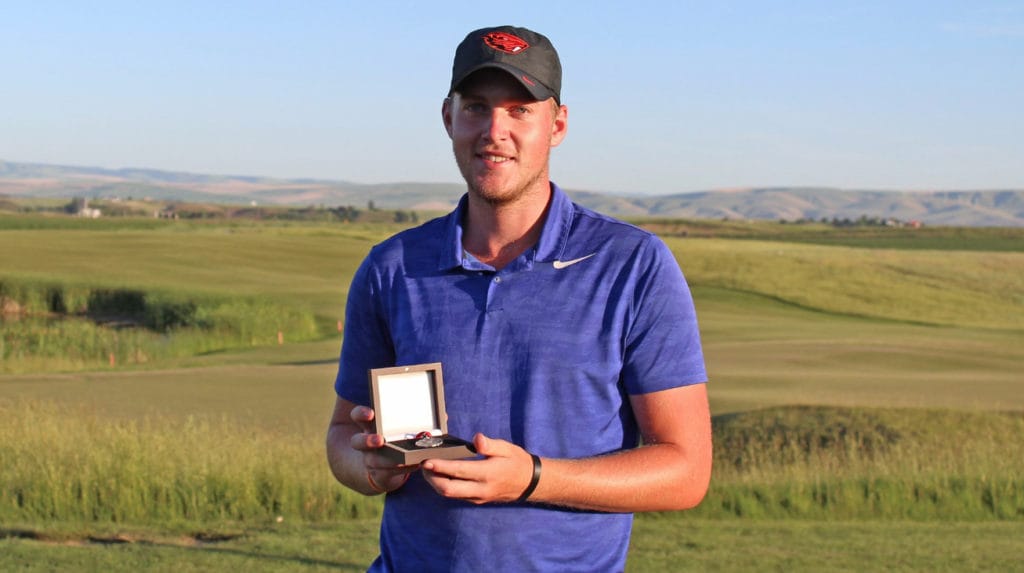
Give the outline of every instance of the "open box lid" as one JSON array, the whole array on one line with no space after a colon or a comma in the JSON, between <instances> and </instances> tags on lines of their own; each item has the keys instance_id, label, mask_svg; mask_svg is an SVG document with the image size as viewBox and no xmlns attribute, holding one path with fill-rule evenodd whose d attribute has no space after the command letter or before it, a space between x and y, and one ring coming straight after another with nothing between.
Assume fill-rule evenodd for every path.
<instances>
[{"instance_id":1,"label":"open box lid","mask_svg":"<svg viewBox=\"0 0 1024 573\"><path fill-rule=\"evenodd\" d=\"M387 442L410 438L423 431L429 432L434 436L447 435L447 418L444 399L442 370L441 363L429 363L413 365L374 369L370 370L371 392L375 414L374 419L375 432L383 436Z\"/></svg>"}]
</instances>

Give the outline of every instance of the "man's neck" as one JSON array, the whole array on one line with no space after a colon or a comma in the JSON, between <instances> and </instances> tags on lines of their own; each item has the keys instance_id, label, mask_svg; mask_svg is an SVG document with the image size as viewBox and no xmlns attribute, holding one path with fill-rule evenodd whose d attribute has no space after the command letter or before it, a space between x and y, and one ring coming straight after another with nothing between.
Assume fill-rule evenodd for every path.
<instances>
[{"instance_id":1,"label":"man's neck","mask_svg":"<svg viewBox=\"0 0 1024 573\"><path fill-rule=\"evenodd\" d=\"M464 226L463 248L479 260L499 270L538 242L551 196L551 190L549 185L546 194L537 194L522 197L519 201L508 204L492 204L470 193Z\"/></svg>"}]
</instances>

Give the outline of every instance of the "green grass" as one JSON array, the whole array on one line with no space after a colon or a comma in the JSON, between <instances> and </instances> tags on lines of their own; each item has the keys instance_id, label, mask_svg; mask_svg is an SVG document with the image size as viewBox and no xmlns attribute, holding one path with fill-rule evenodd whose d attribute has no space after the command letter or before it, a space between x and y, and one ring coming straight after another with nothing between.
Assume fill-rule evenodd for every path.
<instances>
[{"instance_id":1,"label":"green grass","mask_svg":"<svg viewBox=\"0 0 1024 573\"><path fill-rule=\"evenodd\" d=\"M1020 555L1024 553L1024 524L1007 522L966 523L956 522L879 522L671 519L641 515L637 517L626 569L632 572L669 571L750 571L845 572L880 571L936 573L970 571L1002 573L1021 570ZM116 529L37 536L32 532L9 527L7 536L0 533L0 569L24 571L107 571L111 572L160 571L206 571L291 572L364 571L377 554L377 520L360 519L323 525L295 526L287 522L243 530L230 528L215 532L187 531L175 532Z\"/></svg>"},{"instance_id":2,"label":"green grass","mask_svg":"<svg viewBox=\"0 0 1024 573\"><path fill-rule=\"evenodd\" d=\"M146 417L161 416L181 422L192 416L214 419L226 417L243 425L252 425L256 430L281 431L303 434L319 447L335 398L332 385L341 338L327 341L240 350L179 359L163 369L130 369L120 368L97 371L8 375L0 376L0 400L22 400L51 403L60 408L84 408L108 419L139 420Z\"/></svg>"},{"instance_id":3,"label":"green grass","mask_svg":"<svg viewBox=\"0 0 1024 573\"><path fill-rule=\"evenodd\" d=\"M188 417L183 420L154 415L137 420L108 420L85 410L55 407L49 404L19 401L0 406L0 457L6 461L0 469L0 522L161 523L272 522L279 517L314 522L379 514L379 500L358 495L338 486L324 464L322 440L312 440L310 436L256 429L227 418Z\"/></svg>"},{"instance_id":4,"label":"green grass","mask_svg":"<svg viewBox=\"0 0 1024 573\"><path fill-rule=\"evenodd\" d=\"M783 520L737 520L721 521L685 518L661 520L654 516L640 515L636 520L627 571L750 571L754 572L773 571L843 572L884 571L959 572L964 571L1021 571L1020 557L1024 548L1024 523L902 522L866 522Z\"/></svg>"},{"instance_id":5,"label":"green grass","mask_svg":"<svg viewBox=\"0 0 1024 573\"><path fill-rule=\"evenodd\" d=\"M338 486L325 468L321 430L293 432L255 426L229 417L148 415L137 419L109 419L88 409L19 400L0 404L0 457L8 461L0 469L0 522L167 523L270 522L279 517L313 523L378 514L378 500L364 498ZM973 520L1024 520L1024 480L1019 472L1024 453L1024 415L974 412L791 407L715 417L716 466L712 489L694 516L714 518L745 517L767 518ZM947 431L950 427L970 429L951 442Z\"/></svg>"},{"instance_id":6,"label":"green grass","mask_svg":"<svg viewBox=\"0 0 1024 573\"><path fill-rule=\"evenodd\" d=\"M17 282L57 283L93 287L120 288L214 296L259 296L291 303L300 302L318 315L339 319L351 275L369 249L396 228L383 225L271 225L190 224L167 226L152 230L20 230L0 231L4 247L0 252L0 277Z\"/></svg>"},{"instance_id":7,"label":"green grass","mask_svg":"<svg viewBox=\"0 0 1024 573\"><path fill-rule=\"evenodd\" d=\"M17 230L81 230L89 231L100 230L148 230L166 228L175 223L169 220L152 218L116 218L90 219L70 216L60 213L27 215L7 213L0 210L0 230L4 231ZM57 207L54 205L46 205L50 207ZM66 204L67 200L61 203Z\"/></svg>"},{"instance_id":8,"label":"green grass","mask_svg":"<svg viewBox=\"0 0 1024 573\"><path fill-rule=\"evenodd\" d=\"M53 292L61 293L69 310L81 306L78 302L103 289L144 293L149 298L199 306L207 315L227 324L228 328L184 331L171 345L162 338L70 324L64 329L7 323L2 348L7 359L0 371L19 372L104 367L113 352L116 363L159 365L171 358L240 346L274 343L279 329L289 341L328 336L341 318L345 291L354 269L373 243L382 239L394 227L347 225L226 225L198 224L146 230L16 230L0 232L7 248L0 252L1 281L12 299L31 311L49 307ZM921 251L853 248L771 242L712 239L668 239L696 292L711 293L709 304L723 297L749 295L826 315L865 317L887 322L960 327L1024 334L1024 253ZM712 333L718 323L707 319L704 330ZM876 354L869 344L863 352ZM121 345L121 336L132 339Z\"/></svg>"},{"instance_id":9,"label":"green grass","mask_svg":"<svg viewBox=\"0 0 1024 573\"><path fill-rule=\"evenodd\" d=\"M1024 228L1010 227L961 227L927 226L919 228L866 226L836 227L825 224L782 224L772 221L669 220L649 218L636 220L635 223L666 237L684 237L742 239L878 249L1012 252L1024 252Z\"/></svg>"},{"instance_id":10,"label":"green grass","mask_svg":"<svg viewBox=\"0 0 1024 573\"><path fill-rule=\"evenodd\" d=\"M323 335L342 317L344 298L352 273L371 246L399 228L395 225L206 223L166 224L146 229L122 228L122 222L102 222L94 229L1 230L0 237L6 247L0 251L0 280L13 284L54 285L69 291L102 288L158 292L184 300L224 297L259 297L282 306L300 306L313 314ZM918 324L956 326L1024 332L1024 253L835 247L772 241L668 238L692 286L756 295L831 315L859 316ZM936 237L957 241L957 229Z\"/></svg>"},{"instance_id":11,"label":"green grass","mask_svg":"<svg viewBox=\"0 0 1024 573\"><path fill-rule=\"evenodd\" d=\"M1024 253L999 247L995 234L934 232L927 249L890 247L893 237L833 236L834 241L862 246L834 246L790 230L774 239L668 238L694 290L707 357L717 448L712 488L703 506L686 514L639 516L631 554L630 570L1012 570L1021 551L1024 496L1021 416L1024 406L1020 368L1024 358ZM65 289L134 289L199 300L266 299L273 305L307 308L316 318L321 340L173 355L130 367L70 365L58 374L49 361L30 372L0 375L0 501L0 569L28 566L51 569L300 570L363 569L375 554L376 519L376 502L350 496L327 475L322 451L340 335L335 328L351 274L370 246L397 228L365 225L219 224L205 222L136 228L125 226L0 230L0 280L22 284L61 284ZM119 545L81 541L90 535L108 540L119 533L144 541ZM196 541L197 533L244 535L219 543Z\"/></svg>"},{"instance_id":12,"label":"green grass","mask_svg":"<svg viewBox=\"0 0 1024 573\"><path fill-rule=\"evenodd\" d=\"M285 333L292 342L322 338L325 327L307 310L296 305L259 297L191 296L184 293L143 292L138 290L77 287L58 283L21 282L0 279L0 302L7 308L16 307L22 314L5 317L0 335L0 371L9 373L93 369L104 366L144 365L151 362L164 363L170 358L190 356L248 346L264 346L281 341Z\"/></svg>"},{"instance_id":13,"label":"green grass","mask_svg":"<svg viewBox=\"0 0 1024 573\"><path fill-rule=\"evenodd\" d=\"M775 408L716 418L715 431L717 450L716 472L708 499L694 513L638 515L630 550L629 570L738 571L788 570L1013 571L1024 544L1020 472L1022 415L938 410ZM326 476L318 440L230 423L153 418L138 424L78 410L22 403L0 415L0 444L20 443L21 452L2 451L4 459L15 459L14 469L35 465L50 471L29 470L35 489L53 488L35 508L49 513L45 518L9 512L10 492L1 502L7 514L0 513L0 569L113 571L148 570L216 570L240 566L255 571L364 570L376 555L377 501L350 496ZM1017 481L1007 494L1016 495L1017 515L965 515L963 505L935 503L945 495L964 499L965 487L947 477L958 472ZM866 496L857 486L851 499L842 496L842 487L866 469L872 476ZM912 485L934 500L907 499L899 483L911 483L913 475L925 480ZM87 514L54 514L60 500L77 502ZM160 492L178 492L176 504L145 496ZM332 502L327 505L310 504L320 486ZM947 428L972 428L952 444ZM96 496L75 494L76 484L91 484ZM6 468L4 492L19 491ZM974 491L976 508L985 508L984 491ZM755 511L735 513L737 499ZM39 477L60 472L64 477L47 481ZM73 469L58 467L74 458Z\"/></svg>"},{"instance_id":14,"label":"green grass","mask_svg":"<svg viewBox=\"0 0 1024 573\"><path fill-rule=\"evenodd\" d=\"M1024 456L1024 413L824 407L784 407L720 416L714 419L716 473L713 487L705 503L694 512L697 516L716 517L730 511L739 516L781 518L979 520L997 519L1024 520L1024 480L1020 473ZM949 428L964 429L952 437Z\"/></svg>"},{"instance_id":15,"label":"green grass","mask_svg":"<svg viewBox=\"0 0 1024 573\"><path fill-rule=\"evenodd\" d=\"M676 254L689 281L696 287L707 286L764 296L799 307L829 314L866 317L917 324L956 326L1024 331L1024 253L1010 253L950 251L908 251L713 239L669 239L668 244Z\"/></svg>"},{"instance_id":16,"label":"green grass","mask_svg":"<svg viewBox=\"0 0 1024 573\"><path fill-rule=\"evenodd\" d=\"M0 254L0 267L9 279L176 292L262 296L307 302L317 315L338 317L349 277L372 244L384 238L393 227L331 225L255 226L196 225L145 231L17 230L0 232L6 248ZM849 248L774 242L671 238L667 241L676 253L689 280L696 286L711 286L772 297L791 304L828 313L875 317L916 323L1024 330L1024 313L1017 312L1024 303L1024 253Z\"/></svg>"},{"instance_id":17,"label":"green grass","mask_svg":"<svg viewBox=\"0 0 1024 573\"><path fill-rule=\"evenodd\" d=\"M276 344L279 330L288 342L323 338L337 331L351 274L371 245L395 229L387 225L190 225L165 225L157 229L53 230L18 230L0 231L5 248L0 251L0 296L37 315L54 310L54 293L58 293L67 312L90 313L88 301L99 291L136 293L152 305L152 301L169 301L155 311L181 305L193 307L192 320L202 327L181 329L171 341L161 333L115 331L80 321L4 321L0 347L0 372L58 371L106 367L112 353L117 364L163 364L169 359L249 345ZM155 314L146 307L143 319Z\"/></svg>"},{"instance_id":18,"label":"green grass","mask_svg":"<svg viewBox=\"0 0 1024 573\"><path fill-rule=\"evenodd\" d=\"M709 390L713 412L723 413L777 405L803 404L882 407L886 406L963 408L993 410L1024 410L1024 395L1020 365L1024 363L1024 335L1016 331L926 326L882 320L840 316L800 308L760 295L739 293L721 288L696 287L694 291L711 383Z\"/></svg>"}]
</instances>

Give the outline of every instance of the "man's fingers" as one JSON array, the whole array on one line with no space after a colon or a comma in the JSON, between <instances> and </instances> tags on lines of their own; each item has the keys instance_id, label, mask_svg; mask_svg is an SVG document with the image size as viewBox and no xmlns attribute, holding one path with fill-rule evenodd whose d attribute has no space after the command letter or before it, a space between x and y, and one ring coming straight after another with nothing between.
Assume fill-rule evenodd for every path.
<instances>
[{"instance_id":1,"label":"man's fingers","mask_svg":"<svg viewBox=\"0 0 1024 573\"><path fill-rule=\"evenodd\" d=\"M363 406L355 406L350 413L351 419L356 422L368 422L373 420L374 416L374 410L371 408Z\"/></svg>"},{"instance_id":2,"label":"man's fingers","mask_svg":"<svg viewBox=\"0 0 1024 573\"><path fill-rule=\"evenodd\" d=\"M427 469L429 462L424 464L423 471L424 479L440 496L478 503L484 502L486 498L481 488L482 484L474 480L445 473L441 473ZM458 469L451 468L453 474L458 473Z\"/></svg>"},{"instance_id":3,"label":"man's fingers","mask_svg":"<svg viewBox=\"0 0 1024 573\"><path fill-rule=\"evenodd\" d=\"M350 444L353 449L360 451L370 451L378 449L384 445L384 441L383 437L377 434L369 433L355 433L350 440Z\"/></svg>"},{"instance_id":4,"label":"man's fingers","mask_svg":"<svg viewBox=\"0 0 1024 573\"><path fill-rule=\"evenodd\" d=\"M373 422L375 414L373 409L363 406L355 406L350 413L350 418L361 428L363 432L369 433L373 433L375 429Z\"/></svg>"},{"instance_id":5,"label":"man's fingers","mask_svg":"<svg viewBox=\"0 0 1024 573\"><path fill-rule=\"evenodd\" d=\"M375 417L375 413L373 409L365 406L356 406L351 410L350 415L351 420L357 425L358 425L363 432L371 434L375 432L375 429L373 421Z\"/></svg>"},{"instance_id":6,"label":"man's fingers","mask_svg":"<svg viewBox=\"0 0 1024 573\"><path fill-rule=\"evenodd\" d=\"M503 440L490 438L481 433L477 433L473 438L474 446L478 453L487 457L508 457L515 446L509 442Z\"/></svg>"},{"instance_id":7,"label":"man's fingers","mask_svg":"<svg viewBox=\"0 0 1024 573\"><path fill-rule=\"evenodd\" d=\"M500 439L493 439L488 437L481 433L477 433L473 439L474 446L478 454L482 455L489 458L494 457L515 457L522 449L510 442Z\"/></svg>"},{"instance_id":8,"label":"man's fingers","mask_svg":"<svg viewBox=\"0 0 1024 573\"><path fill-rule=\"evenodd\" d=\"M475 433L473 440L474 446L478 454L488 457L495 455L491 448L492 441L482 433Z\"/></svg>"},{"instance_id":9,"label":"man's fingers","mask_svg":"<svg viewBox=\"0 0 1024 573\"><path fill-rule=\"evenodd\" d=\"M470 462L454 460L428 460L423 463L422 467L433 475L448 479L467 480L474 480L474 464L479 462Z\"/></svg>"}]
</instances>

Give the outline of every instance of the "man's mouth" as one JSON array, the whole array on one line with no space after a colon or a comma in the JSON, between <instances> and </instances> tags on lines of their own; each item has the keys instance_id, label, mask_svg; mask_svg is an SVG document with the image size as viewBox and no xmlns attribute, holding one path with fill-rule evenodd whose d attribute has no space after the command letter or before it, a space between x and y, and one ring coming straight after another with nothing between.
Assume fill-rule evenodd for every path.
<instances>
[{"instance_id":1,"label":"man's mouth","mask_svg":"<svg viewBox=\"0 0 1024 573\"><path fill-rule=\"evenodd\" d=\"M481 157L483 160L495 163L503 163L511 160L511 158L503 156L487 154L480 154L479 157Z\"/></svg>"}]
</instances>

